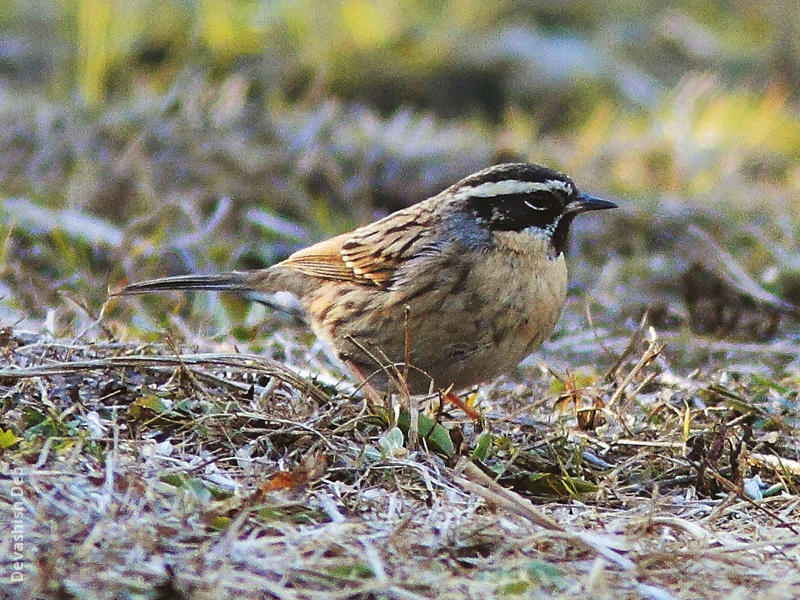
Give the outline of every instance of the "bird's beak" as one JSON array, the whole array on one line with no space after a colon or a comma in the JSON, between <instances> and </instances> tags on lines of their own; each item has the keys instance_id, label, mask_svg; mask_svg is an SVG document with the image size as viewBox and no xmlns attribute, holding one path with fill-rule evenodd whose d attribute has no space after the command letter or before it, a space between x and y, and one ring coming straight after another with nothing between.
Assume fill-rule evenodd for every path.
<instances>
[{"instance_id":1,"label":"bird's beak","mask_svg":"<svg viewBox=\"0 0 800 600\"><path fill-rule=\"evenodd\" d=\"M575 200L567 204L564 210L565 213L579 213L588 211L609 209L619 207L615 203L586 194L580 193Z\"/></svg>"}]
</instances>

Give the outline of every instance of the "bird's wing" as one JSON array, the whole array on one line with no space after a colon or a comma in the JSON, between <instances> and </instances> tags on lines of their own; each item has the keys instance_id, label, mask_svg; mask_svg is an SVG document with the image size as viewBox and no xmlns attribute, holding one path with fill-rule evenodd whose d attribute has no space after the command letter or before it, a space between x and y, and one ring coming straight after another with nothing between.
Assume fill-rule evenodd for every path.
<instances>
[{"instance_id":1,"label":"bird's wing","mask_svg":"<svg viewBox=\"0 0 800 600\"><path fill-rule=\"evenodd\" d=\"M282 262L278 266L323 279L344 281L387 288L391 285L394 276L406 261L432 247L433 212L419 204L394 213L380 220L349 233L334 237L298 251Z\"/></svg>"}]
</instances>

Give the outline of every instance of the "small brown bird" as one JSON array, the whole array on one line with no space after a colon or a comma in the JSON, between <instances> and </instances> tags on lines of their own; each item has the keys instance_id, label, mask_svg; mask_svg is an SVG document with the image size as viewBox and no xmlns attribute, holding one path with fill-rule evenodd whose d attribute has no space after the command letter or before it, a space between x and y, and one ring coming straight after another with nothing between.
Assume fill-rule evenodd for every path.
<instances>
[{"instance_id":1,"label":"small brown bird","mask_svg":"<svg viewBox=\"0 0 800 600\"><path fill-rule=\"evenodd\" d=\"M314 333L334 347L338 357L363 381L383 390L406 374L406 384L412 393L425 393L431 388L458 390L488 380L513 368L552 332L566 300L567 275L564 252L573 218L583 212L617 207L614 203L581 193L567 176L541 166L519 163L496 165L472 174L436 195L357 229L302 249L267 269L211 275L191 275L163 278L131 284L116 293L122 295L181 289L221 290L260 294L288 291L300 299Z\"/></svg>"}]
</instances>

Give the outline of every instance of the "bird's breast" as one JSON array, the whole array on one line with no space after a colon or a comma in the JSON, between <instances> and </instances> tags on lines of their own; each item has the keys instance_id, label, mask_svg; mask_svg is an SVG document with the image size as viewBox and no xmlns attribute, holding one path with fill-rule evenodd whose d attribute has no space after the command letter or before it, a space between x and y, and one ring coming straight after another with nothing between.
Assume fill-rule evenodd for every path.
<instances>
[{"instance_id":1,"label":"bird's breast","mask_svg":"<svg viewBox=\"0 0 800 600\"><path fill-rule=\"evenodd\" d=\"M497 246L486 253L484 260L475 262L472 279L483 288L484 310L491 317L497 351L508 354L508 362L515 364L542 343L552 331L560 315L566 299L567 279L566 264L563 255L553 258L548 257L547 246L544 240L535 239L523 232L504 232L497 234Z\"/></svg>"}]
</instances>

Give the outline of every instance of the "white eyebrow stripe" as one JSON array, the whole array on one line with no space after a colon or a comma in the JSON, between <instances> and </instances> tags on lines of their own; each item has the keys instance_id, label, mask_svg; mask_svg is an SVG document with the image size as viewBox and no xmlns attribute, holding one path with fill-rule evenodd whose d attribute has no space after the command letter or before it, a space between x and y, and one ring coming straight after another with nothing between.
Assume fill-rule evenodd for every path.
<instances>
[{"instance_id":1,"label":"white eyebrow stripe","mask_svg":"<svg viewBox=\"0 0 800 600\"><path fill-rule=\"evenodd\" d=\"M472 187L463 188L454 195L459 199L464 199L470 197L484 197L488 198L493 197L516 194L525 194L540 191L551 191L557 189L567 193L571 192L570 186L567 182L559 180L549 180L542 182L535 182L516 180L504 180L496 182L488 182Z\"/></svg>"}]
</instances>

